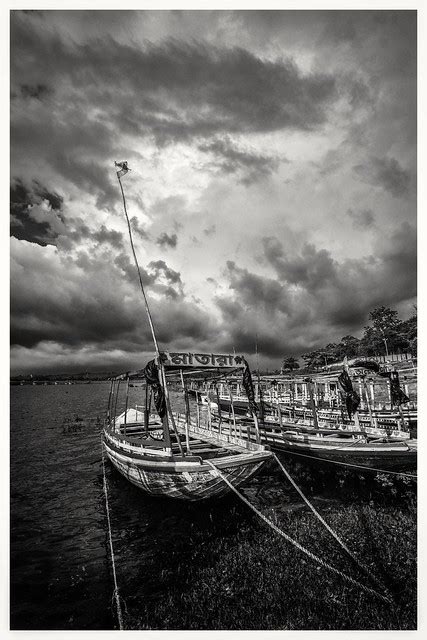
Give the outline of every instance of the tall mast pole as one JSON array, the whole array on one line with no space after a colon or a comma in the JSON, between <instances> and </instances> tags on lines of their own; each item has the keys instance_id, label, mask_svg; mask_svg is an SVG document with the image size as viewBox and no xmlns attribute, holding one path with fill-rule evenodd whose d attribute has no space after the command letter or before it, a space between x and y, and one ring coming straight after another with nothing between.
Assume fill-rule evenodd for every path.
<instances>
[{"instance_id":1,"label":"tall mast pole","mask_svg":"<svg viewBox=\"0 0 427 640\"><path fill-rule=\"evenodd\" d=\"M166 414L162 420L166 444L167 449L171 449L171 444L168 420L168 411L172 421L172 425L174 425L171 413L169 397L164 367L160 356L160 352L152 318L145 291L133 241L132 231L126 205L126 201L121 179L121 170L124 176L129 170L126 162L121 162L114 165L120 167L120 170L116 172L120 187L122 196L124 211L128 227L130 242L134 259L138 274L140 286L148 319L155 348L158 362L160 377L160 381L164 391L166 406ZM183 452L178 433L176 433L178 443L181 453Z\"/></svg>"},{"instance_id":2,"label":"tall mast pole","mask_svg":"<svg viewBox=\"0 0 427 640\"><path fill-rule=\"evenodd\" d=\"M148 318L153 340L157 356L160 356L160 352L156 335L152 318L144 288L141 273L134 246L132 232L130 222L127 211L126 202L123 188L119 172L117 172L117 175L121 191L123 201L123 205L127 223L128 227L130 242L134 259L137 269L140 285L141 290L143 297L145 307Z\"/></svg>"}]
</instances>

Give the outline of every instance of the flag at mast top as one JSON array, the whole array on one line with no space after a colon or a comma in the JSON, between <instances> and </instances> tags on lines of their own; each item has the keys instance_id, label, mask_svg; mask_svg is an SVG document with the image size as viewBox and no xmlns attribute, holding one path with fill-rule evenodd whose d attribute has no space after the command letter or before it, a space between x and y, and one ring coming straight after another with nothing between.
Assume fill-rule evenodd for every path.
<instances>
[{"instance_id":1,"label":"flag at mast top","mask_svg":"<svg viewBox=\"0 0 427 640\"><path fill-rule=\"evenodd\" d=\"M117 172L117 175L119 178L125 175L130 170L128 166L128 162L127 161L117 162L115 160L115 166L120 168Z\"/></svg>"}]
</instances>

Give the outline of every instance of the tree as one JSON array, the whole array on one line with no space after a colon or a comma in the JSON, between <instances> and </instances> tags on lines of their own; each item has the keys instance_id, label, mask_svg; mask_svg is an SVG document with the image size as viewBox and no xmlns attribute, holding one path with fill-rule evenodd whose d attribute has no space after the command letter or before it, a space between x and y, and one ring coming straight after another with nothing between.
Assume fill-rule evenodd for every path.
<instances>
[{"instance_id":1,"label":"tree","mask_svg":"<svg viewBox=\"0 0 427 640\"><path fill-rule=\"evenodd\" d=\"M417 309L415 306L415 314L407 320L400 323L399 330L400 335L401 339L405 344L406 348L410 350L413 355L417 355Z\"/></svg>"},{"instance_id":2,"label":"tree","mask_svg":"<svg viewBox=\"0 0 427 640\"><path fill-rule=\"evenodd\" d=\"M360 340L351 335L345 335L341 340L338 346L339 352L339 360L341 360L346 356L349 358L354 357L358 355L360 351Z\"/></svg>"},{"instance_id":3,"label":"tree","mask_svg":"<svg viewBox=\"0 0 427 640\"><path fill-rule=\"evenodd\" d=\"M384 306L379 306L369 313L369 317L372 322L372 326L365 327L365 332L363 337L363 341L367 349L379 353L385 353L387 355L392 352L401 342L399 332L399 326L400 322L396 311Z\"/></svg>"},{"instance_id":4,"label":"tree","mask_svg":"<svg viewBox=\"0 0 427 640\"><path fill-rule=\"evenodd\" d=\"M300 368L300 366L297 359L292 356L289 356L283 360L282 369L282 371L292 371Z\"/></svg>"},{"instance_id":5,"label":"tree","mask_svg":"<svg viewBox=\"0 0 427 640\"><path fill-rule=\"evenodd\" d=\"M302 357L305 362L305 367L310 370L311 369L318 369L324 366L327 362L327 356L325 356L325 351L321 350L314 350L314 351L303 354Z\"/></svg>"},{"instance_id":6,"label":"tree","mask_svg":"<svg viewBox=\"0 0 427 640\"><path fill-rule=\"evenodd\" d=\"M361 342L362 351L364 356L373 356L383 354L385 346L382 337L373 327L369 326L365 326L365 330Z\"/></svg>"}]
</instances>

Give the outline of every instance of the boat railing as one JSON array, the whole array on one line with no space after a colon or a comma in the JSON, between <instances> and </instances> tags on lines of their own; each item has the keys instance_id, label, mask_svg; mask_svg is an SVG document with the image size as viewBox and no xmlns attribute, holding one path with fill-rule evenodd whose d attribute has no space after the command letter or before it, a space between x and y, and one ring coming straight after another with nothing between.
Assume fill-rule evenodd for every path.
<instances>
[{"instance_id":1,"label":"boat railing","mask_svg":"<svg viewBox=\"0 0 427 640\"><path fill-rule=\"evenodd\" d=\"M225 430L221 429L219 423L212 422L210 426L199 423L192 417L190 417L189 426L190 429L193 434L207 435L211 435L229 444L235 444L244 447L250 451L258 451L263 449L264 447L256 442L256 438L255 427L251 425L245 424L246 433L241 437L235 433L234 436L232 432L233 425L231 423ZM175 416L177 420L177 424L182 428L184 428L186 421L185 414L177 412Z\"/></svg>"}]
</instances>

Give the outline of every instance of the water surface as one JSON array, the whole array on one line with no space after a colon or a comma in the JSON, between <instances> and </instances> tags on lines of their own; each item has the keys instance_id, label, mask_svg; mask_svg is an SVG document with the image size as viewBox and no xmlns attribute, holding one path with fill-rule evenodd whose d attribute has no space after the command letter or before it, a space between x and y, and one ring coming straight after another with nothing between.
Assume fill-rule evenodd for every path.
<instances>
[{"instance_id":1,"label":"water surface","mask_svg":"<svg viewBox=\"0 0 427 640\"><path fill-rule=\"evenodd\" d=\"M33 386L11 386L11 629L109 629L116 624L111 608L112 580L108 551L105 506L102 481L100 430L108 398L109 383ZM113 535L119 586L129 608L137 610L140 602L154 596L168 580L174 580L177 569L182 563L191 563L195 539L208 543L211 537L233 535L244 519L252 520L252 514L232 496L216 501L192 504L147 496L120 476L106 461ZM86 421L80 433L64 433L64 420L77 416ZM283 499L281 479L269 479L269 496L281 503ZM248 491L254 495L265 490L265 479L253 479ZM132 388L129 403L142 403L142 388Z\"/></svg>"}]
</instances>

